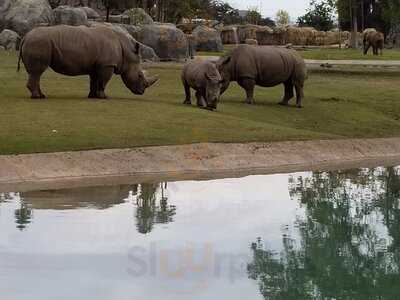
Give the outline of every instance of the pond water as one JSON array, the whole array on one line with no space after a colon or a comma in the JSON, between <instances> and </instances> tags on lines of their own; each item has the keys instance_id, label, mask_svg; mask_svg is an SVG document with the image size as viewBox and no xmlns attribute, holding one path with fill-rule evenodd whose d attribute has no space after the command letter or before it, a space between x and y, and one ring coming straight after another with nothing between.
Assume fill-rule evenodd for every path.
<instances>
[{"instance_id":1,"label":"pond water","mask_svg":"<svg viewBox=\"0 0 400 300\"><path fill-rule=\"evenodd\" d=\"M1 299L97 299L344 299L399 299L400 288L400 167L329 172L309 172L292 174L259 176L198 182L193 181L52 191L0 194L0 283Z\"/></svg>"}]
</instances>

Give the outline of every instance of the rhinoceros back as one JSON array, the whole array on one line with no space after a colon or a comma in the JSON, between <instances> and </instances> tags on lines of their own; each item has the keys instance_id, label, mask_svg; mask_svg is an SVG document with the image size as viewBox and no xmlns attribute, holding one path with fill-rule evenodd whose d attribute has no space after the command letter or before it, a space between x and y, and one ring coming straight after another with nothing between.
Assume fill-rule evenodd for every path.
<instances>
[{"instance_id":1,"label":"rhinoceros back","mask_svg":"<svg viewBox=\"0 0 400 300\"><path fill-rule=\"evenodd\" d=\"M232 55L233 63L233 77L236 81L241 78L250 78L255 79L257 84L261 86L268 87L274 86L285 82L289 80L298 81L304 81L306 76L306 69L304 61L295 51L276 47L262 46L241 45L233 51Z\"/></svg>"},{"instance_id":2,"label":"rhinoceros back","mask_svg":"<svg viewBox=\"0 0 400 300\"><path fill-rule=\"evenodd\" d=\"M23 60L28 72L41 67L39 64L46 64L59 73L72 76L90 74L94 68L102 66L112 66L117 67L121 60L121 46L115 33L111 30L105 27L90 28L83 26L78 27L61 25L52 27L40 27L33 30L25 36L22 52Z\"/></svg>"}]
</instances>

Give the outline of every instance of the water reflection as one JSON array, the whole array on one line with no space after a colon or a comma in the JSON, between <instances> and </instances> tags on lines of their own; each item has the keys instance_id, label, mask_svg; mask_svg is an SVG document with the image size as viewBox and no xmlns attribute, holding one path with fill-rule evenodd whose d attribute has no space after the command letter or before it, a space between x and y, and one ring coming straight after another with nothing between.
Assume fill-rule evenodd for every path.
<instances>
[{"instance_id":1,"label":"water reflection","mask_svg":"<svg viewBox=\"0 0 400 300\"><path fill-rule=\"evenodd\" d=\"M147 234L151 232L156 224L166 224L173 222L173 218L176 213L176 206L168 204L167 187L167 183L158 183L156 184L143 184L109 187L84 188L44 191L37 191L18 194L18 200L20 205L15 211L15 219L18 229L23 230L32 222L33 214L33 210L64 210L87 209L105 210L124 203L131 201L134 212L135 222L138 233ZM12 201L13 197L10 193L3 193L0 198L0 202Z\"/></svg>"},{"instance_id":2,"label":"water reflection","mask_svg":"<svg viewBox=\"0 0 400 300\"><path fill-rule=\"evenodd\" d=\"M15 221L17 225L16 227L20 230L22 231L30 224L32 220L33 214L31 207L26 203L24 199L21 198L19 202L20 202L20 204L19 208L15 209L14 216L15 214Z\"/></svg>"},{"instance_id":3,"label":"water reflection","mask_svg":"<svg viewBox=\"0 0 400 300\"><path fill-rule=\"evenodd\" d=\"M167 183L161 183L159 184L142 184L137 192L137 208L135 216L136 218L137 229L139 233L145 234L149 233L153 230L154 224L165 224L173 222L173 218L176 213L176 207L172 205L168 205L168 198L166 195Z\"/></svg>"},{"instance_id":4,"label":"water reflection","mask_svg":"<svg viewBox=\"0 0 400 300\"><path fill-rule=\"evenodd\" d=\"M30 299L59 299L68 294L75 299L126 299L132 295L153 299L287 299L397 299L400 291L400 168L377 168L345 171L285 174L197 182L193 181L74 189L66 190L0 194L0 277L8 279L0 282L3 299L21 299L20 295L33 295ZM25 277L24 285L19 284Z\"/></svg>"},{"instance_id":5,"label":"water reflection","mask_svg":"<svg viewBox=\"0 0 400 300\"><path fill-rule=\"evenodd\" d=\"M267 299L396 299L400 293L400 250L399 246L400 230L400 177L398 168L380 168L369 170L365 169L346 172L315 173L310 176L292 176L289 181L289 189L292 200L300 202L306 214L298 217L295 223L299 231L299 236L293 238L285 231L282 236L283 248L280 254L268 249L268 241L264 241L260 238L253 242L251 248L253 259L248 265L249 278L258 281L260 292Z\"/></svg>"}]
</instances>

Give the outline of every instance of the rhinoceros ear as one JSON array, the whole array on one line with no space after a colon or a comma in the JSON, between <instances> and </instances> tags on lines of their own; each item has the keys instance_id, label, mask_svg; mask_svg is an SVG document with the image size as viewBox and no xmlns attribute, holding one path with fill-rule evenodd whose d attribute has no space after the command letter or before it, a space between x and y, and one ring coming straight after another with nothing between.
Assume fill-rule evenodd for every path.
<instances>
[{"instance_id":1,"label":"rhinoceros ear","mask_svg":"<svg viewBox=\"0 0 400 300\"><path fill-rule=\"evenodd\" d=\"M213 73L209 72L205 74L206 79L214 83L219 83L222 79L219 73L217 72L218 73L211 72Z\"/></svg>"},{"instance_id":2,"label":"rhinoceros ear","mask_svg":"<svg viewBox=\"0 0 400 300\"><path fill-rule=\"evenodd\" d=\"M216 64L220 66L222 66L228 64L231 60L231 56L227 56L229 57L223 57L219 59L221 60L218 60Z\"/></svg>"}]
</instances>

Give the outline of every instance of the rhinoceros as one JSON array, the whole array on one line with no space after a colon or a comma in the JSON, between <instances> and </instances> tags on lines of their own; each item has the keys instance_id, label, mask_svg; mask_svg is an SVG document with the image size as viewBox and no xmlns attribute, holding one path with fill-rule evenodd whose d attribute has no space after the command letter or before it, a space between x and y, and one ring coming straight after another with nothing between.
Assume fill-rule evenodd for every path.
<instances>
[{"instance_id":1,"label":"rhinoceros","mask_svg":"<svg viewBox=\"0 0 400 300\"><path fill-rule=\"evenodd\" d=\"M196 60L186 64L183 69L182 74L182 81L185 91L186 98L184 104L191 105L191 87L196 91L197 105L200 107L206 108L210 110L216 109L220 94L222 78L217 68L216 63L210 61Z\"/></svg>"},{"instance_id":2,"label":"rhinoceros","mask_svg":"<svg viewBox=\"0 0 400 300\"><path fill-rule=\"evenodd\" d=\"M297 95L297 106L301 107L304 96L304 84L307 77L307 70L304 60L293 50L282 48L267 46L240 45L236 48L228 55L220 59L217 63L218 68L223 79L221 93L224 93L229 86L230 82L235 81L247 92L246 104L254 104L254 89L256 85L264 87L272 87L283 83L285 87L285 93L283 98L279 104L284 105L288 105L289 101L294 97L294 87Z\"/></svg>"},{"instance_id":3,"label":"rhinoceros","mask_svg":"<svg viewBox=\"0 0 400 300\"><path fill-rule=\"evenodd\" d=\"M376 29L366 29L363 33L363 50L364 55L367 55L370 48L371 46L373 49L373 54L376 55L383 54L384 42L385 41L384 34L375 30Z\"/></svg>"},{"instance_id":4,"label":"rhinoceros","mask_svg":"<svg viewBox=\"0 0 400 300\"><path fill-rule=\"evenodd\" d=\"M29 75L27 86L31 93L31 99L45 98L40 87L40 78L44 71L49 67L58 73L69 76L90 75L90 89L89 98L107 98L104 92L107 84L114 73L120 75L125 85L135 94L142 95L146 89L156 82L157 78L147 78L141 69L139 52L140 46L127 38L124 34L116 32L106 26L100 26L92 28L81 26L77 27L73 26L59 25L59 26L35 28L26 35L22 43L18 65L19 71L21 58Z\"/></svg>"}]
</instances>

